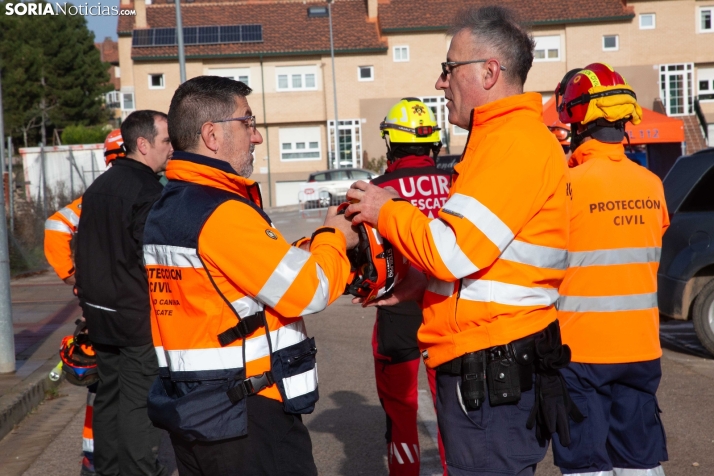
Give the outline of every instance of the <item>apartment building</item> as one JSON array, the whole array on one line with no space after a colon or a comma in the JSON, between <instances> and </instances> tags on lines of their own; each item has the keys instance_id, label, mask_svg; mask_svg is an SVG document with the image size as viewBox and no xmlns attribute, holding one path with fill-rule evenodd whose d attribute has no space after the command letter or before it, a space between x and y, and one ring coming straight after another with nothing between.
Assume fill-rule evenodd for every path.
<instances>
[{"instance_id":1,"label":"apartment building","mask_svg":"<svg viewBox=\"0 0 714 476\"><path fill-rule=\"evenodd\" d=\"M181 3L187 78L208 74L228 76L248 83L254 92L249 99L265 142L256 148L255 179L261 183L266 203L279 206L297 201L297 186L310 172L334 166L363 166L363 159L384 156L384 146L377 127L391 105L404 96L419 97L432 107L441 126L445 152L461 153L468 133L447 123L444 95L433 88L450 42L446 30L456 12L463 6L485 2L462 0L336 0L332 7L335 60L335 78L331 64L328 7L324 1L300 0L195 0ZM620 70L636 90L643 106L662 110L669 115L695 118L695 125L714 121L714 0L585 1L509 0L502 1L532 23L537 55L525 88L548 97L567 70L600 60ZM175 0L122 0L122 8L136 10L136 17L120 16L118 24L122 114L145 108L167 111L173 93L180 83L176 41ZM695 98L699 98L700 120L696 120ZM335 112L340 125L335 131Z\"/></svg>"}]
</instances>

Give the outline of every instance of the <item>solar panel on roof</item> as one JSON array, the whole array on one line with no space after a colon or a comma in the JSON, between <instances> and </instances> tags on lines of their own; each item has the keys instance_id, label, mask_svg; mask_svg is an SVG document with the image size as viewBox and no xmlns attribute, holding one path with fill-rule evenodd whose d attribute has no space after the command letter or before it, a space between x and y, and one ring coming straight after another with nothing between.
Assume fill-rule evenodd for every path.
<instances>
[{"instance_id":1,"label":"solar panel on roof","mask_svg":"<svg viewBox=\"0 0 714 476\"><path fill-rule=\"evenodd\" d=\"M183 27L184 45L262 42L263 40L262 25L223 25L219 26ZM133 31L132 46L137 47L166 46L173 46L177 44L176 28L155 28L153 29L138 29Z\"/></svg>"}]
</instances>

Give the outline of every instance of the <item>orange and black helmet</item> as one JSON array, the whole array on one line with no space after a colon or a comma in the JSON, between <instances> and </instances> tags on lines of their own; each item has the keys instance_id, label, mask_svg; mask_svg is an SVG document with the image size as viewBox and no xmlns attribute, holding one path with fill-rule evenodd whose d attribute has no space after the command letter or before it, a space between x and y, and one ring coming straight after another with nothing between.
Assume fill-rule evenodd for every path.
<instances>
[{"instance_id":1,"label":"orange and black helmet","mask_svg":"<svg viewBox=\"0 0 714 476\"><path fill-rule=\"evenodd\" d=\"M71 335L63 338L59 352L62 363L62 369L68 382L80 386L88 386L98 381L97 362L96 353L86 334L79 334L76 336Z\"/></svg>"},{"instance_id":2,"label":"orange and black helmet","mask_svg":"<svg viewBox=\"0 0 714 476\"><path fill-rule=\"evenodd\" d=\"M104 148L105 164L108 166L111 162L117 158L122 158L126 157L126 151L120 129L115 129L108 134L104 143Z\"/></svg>"}]
</instances>

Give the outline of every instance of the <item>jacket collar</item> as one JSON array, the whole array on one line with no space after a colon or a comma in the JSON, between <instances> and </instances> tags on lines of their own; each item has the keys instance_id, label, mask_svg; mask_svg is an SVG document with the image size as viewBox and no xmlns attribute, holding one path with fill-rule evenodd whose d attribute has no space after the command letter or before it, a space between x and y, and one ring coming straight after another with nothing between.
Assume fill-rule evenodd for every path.
<instances>
[{"instance_id":1,"label":"jacket collar","mask_svg":"<svg viewBox=\"0 0 714 476\"><path fill-rule=\"evenodd\" d=\"M407 168L434 167L435 163L433 158L429 156L422 156L411 155L403 157L397 159L387 166L385 173L389 173L400 169Z\"/></svg>"},{"instance_id":2,"label":"jacket collar","mask_svg":"<svg viewBox=\"0 0 714 476\"><path fill-rule=\"evenodd\" d=\"M542 120L542 98L540 94L529 92L500 99L475 108L472 113L472 129L489 124L504 118L513 114L523 114L532 116L538 120Z\"/></svg>"},{"instance_id":3,"label":"jacket collar","mask_svg":"<svg viewBox=\"0 0 714 476\"><path fill-rule=\"evenodd\" d=\"M154 172L149 166L131 158L125 158L121 157L123 158L118 158L113 161L112 166L124 166L137 169L145 172L149 173L154 176L158 179L159 175Z\"/></svg>"},{"instance_id":4,"label":"jacket collar","mask_svg":"<svg viewBox=\"0 0 714 476\"><path fill-rule=\"evenodd\" d=\"M607 158L613 161L620 161L627 157L624 153L624 147L621 143L615 144L605 143L592 139L581 144L572 154L568 163L571 168L582 164L592 159L599 158Z\"/></svg>"},{"instance_id":5,"label":"jacket collar","mask_svg":"<svg viewBox=\"0 0 714 476\"><path fill-rule=\"evenodd\" d=\"M262 208L262 200L259 187L255 181L239 176L235 170L226 162L201 155L182 151L174 151L173 155L167 166L166 175L169 180L177 180L211 187L237 194L252 201Z\"/></svg>"}]
</instances>

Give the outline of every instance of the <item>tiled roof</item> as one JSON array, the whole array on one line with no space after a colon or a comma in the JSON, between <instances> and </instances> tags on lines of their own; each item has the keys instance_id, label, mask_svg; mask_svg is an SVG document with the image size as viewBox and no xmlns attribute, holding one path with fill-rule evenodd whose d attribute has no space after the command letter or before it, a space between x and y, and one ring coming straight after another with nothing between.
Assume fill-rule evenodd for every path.
<instances>
[{"instance_id":1,"label":"tiled roof","mask_svg":"<svg viewBox=\"0 0 714 476\"><path fill-rule=\"evenodd\" d=\"M100 52L101 61L110 63L118 65L119 63L118 43L112 40L108 36L104 41L99 43L95 43L95 45Z\"/></svg>"},{"instance_id":2,"label":"tiled roof","mask_svg":"<svg viewBox=\"0 0 714 476\"><path fill-rule=\"evenodd\" d=\"M523 21L529 22L535 25L600 21L632 18L634 14L632 7L626 7L622 0L598 0L594 1L576 0L504 0L497 2L485 0L421 0L382 0L379 4L379 21L383 33L416 30L443 30L448 28L457 12L470 5L478 6L496 4L508 7L516 11Z\"/></svg>"},{"instance_id":3,"label":"tiled roof","mask_svg":"<svg viewBox=\"0 0 714 476\"><path fill-rule=\"evenodd\" d=\"M245 43L202 45L185 45L186 58L212 56L248 56L322 53L330 51L328 17L308 18L307 11L309 4L324 6L324 2L314 2L216 3L182 3L182 21L184 26L228 25L239 24L261 24L263 32L263 41L259 43ZM336 52L387 51L387 42L381 39L376 22L368 21L365 0L342 0L333 5L334 46ZM175 27L175 7L171 4L151 4L146 9L148 27ZM177 46L132 48L132 59L137 60L161 57L177 57ZM119 25L120 31L128 26L125 21Z\"/></svg>"}]
</instances>

